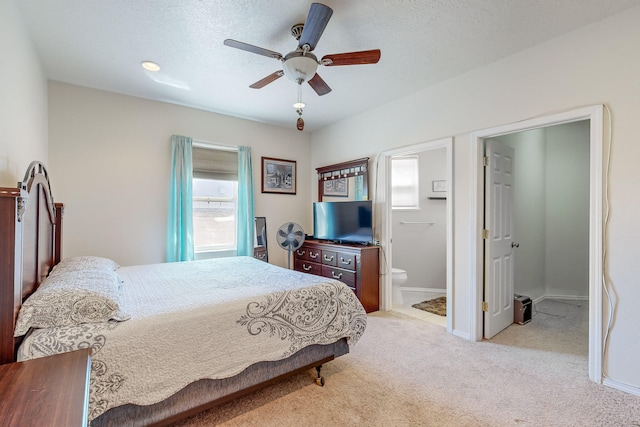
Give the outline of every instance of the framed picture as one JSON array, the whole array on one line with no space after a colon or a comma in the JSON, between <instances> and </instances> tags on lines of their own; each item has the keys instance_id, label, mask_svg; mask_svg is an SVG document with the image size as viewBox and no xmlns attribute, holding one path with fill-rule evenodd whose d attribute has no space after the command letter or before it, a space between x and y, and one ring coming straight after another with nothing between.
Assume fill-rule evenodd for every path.
<instances>
[{"instance_id":1,"label":"framed picture","mask_svg":"<svg viewBox=\"0 0 640 427\"><path fill-rule=\"evenodd\" d=\"M324 181L324 196L343 197L348 197L348 182L347 178L337 178L339 179L328 180Z\"/></svg>"},{"instance_id":2,"label":"framed picture","mask_svg":"<svg viewBox=\"0 0 640 427\"><path fill-rule=\"evenodd\" d=\"M296 161L272 158L262 157L262 193L296 194Z\"/></svg>"}]
</instances>

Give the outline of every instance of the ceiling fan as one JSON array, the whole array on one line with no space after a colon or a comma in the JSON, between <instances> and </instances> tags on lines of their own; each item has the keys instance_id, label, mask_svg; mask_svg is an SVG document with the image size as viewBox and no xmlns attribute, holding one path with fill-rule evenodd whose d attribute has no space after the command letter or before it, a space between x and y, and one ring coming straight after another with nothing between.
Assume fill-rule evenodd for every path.
<instances>
[{"instance_id":1,"label":"ceiling fan","mask_svg":"<svg viewBox=\"0 0 640 427\"><path fill-rule=\"evenodd\" d=\"M276 80L284 75L299 85L298 94L298 101L294 106L301 117L303 105L301 98L301 84L307 82L320 97L332 91L327 84L316 72L318 65L329 66L335 66L365 64L375 64L380 60L380 49L325 55L319 60L312 52L315 48L334 11L330 7L319 3L312 3L305 24L295 24L291 29L291 35L299 41L296 49L284 55L274 51L231 39L225 39L224 45L276 59L282 61L283 69L277 71L250 85L251 88L259 89ZM300 117L297 123L298 130L302 130L304 123Z\"/></svg>"}]
</instances>

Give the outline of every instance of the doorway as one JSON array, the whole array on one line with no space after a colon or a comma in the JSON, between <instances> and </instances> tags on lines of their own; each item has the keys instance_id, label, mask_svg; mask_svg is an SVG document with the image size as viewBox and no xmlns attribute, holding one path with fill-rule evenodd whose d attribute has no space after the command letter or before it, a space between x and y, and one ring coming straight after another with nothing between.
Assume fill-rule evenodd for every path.
<instances>
[{"instance_id":1,"label":"doorway","mask_svg":"<svg viewBox=\"0 0 640 427\"><path fill-rule=\"evenodd\" d=\"M544 299L574 301L577 307L586 305L588 300L589 224L589 120L584 120L503 135L485 140L485 156L488 160L485 169L485 230L489 230L485 243L485 287L484 338L489 339L514 323L514 312L523 313L529 320L537 308L536 304ZM515 294L530 298L532 305L513 304ZM510 180L499 174L499 161L504 161ZM510 182L504 189L505 197L501 197L501 181ZM508 277L499 274L498 264L503 265ZM499 222L504 223L503 233L496 230ZM501 283L493 278L503 278L506 286L496 286ZM500 314L505 314L504 322L500 322ZM555 313L555 317L560 320L561 314Z\"/></svg>"},{"instance_id":2,"label":"doorway","mask_svg":"<svg viewBox=\"0 0 640 427\"><path fill-rule=\"evenodd\" d=\"M452 300L453 248L453 187L452 178L453 172L452 137L439 140L426 142L387 151L381 153L376 162L376 181L380 180L384 185L380 192L376 192L378 209L384 210L383 221L379 225L381 230L380 237L383 253L383 261L381 299L381 310L392 310L392 274L393 246L392 242L393 216L391 201L391 158L401 156L411 156L436 150L444 150L446 169L442 178L437 180L446 182L446 206L444 215L446 242L445 292L446 296L446 326L448 332L452 332L453 307ZM429 227L431 224L410 224L410 226ZM445 185L441 181L439 185Z\"/></svg>"},{"instance_id":3,"label":"doorway","mask_svg":"<svg viewBox=\"0 0 640 427\"><path fill-rule=\"evenodd\" d=\"M566 123L589 120L589 233L588 237L589 327L589 376L592 381L601 382L602 376L602 290L600 283L602 276L602 248L603 154L603 105L579 109L476 132L473 139L473 157L477 160L472 185L475 190L472 195L472 206L476 207L472 220L475 243L472 270L471 299L471 330L477 341L483 340L483 297L485 268L484 263L484 182L483 151L485 140L513 133L531 130Z\"/></svg>"}]
</instances>

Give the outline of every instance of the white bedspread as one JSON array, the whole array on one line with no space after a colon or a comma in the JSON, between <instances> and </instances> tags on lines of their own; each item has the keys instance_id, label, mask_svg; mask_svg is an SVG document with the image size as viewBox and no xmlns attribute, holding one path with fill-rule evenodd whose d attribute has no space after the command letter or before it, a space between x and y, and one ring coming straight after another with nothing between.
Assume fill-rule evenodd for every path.
<instances>
[{"instance_id":1,"label":"white bedspread","mask_svg":"<svg viewBox=\"0 0 640 427\"><path fill-rule=\"evenodd\" d=\"M121 267L117 272L123 280L122 310L132 315L129 321L87 324L77 326L35 330L26 337L19 351L19 361L92 346L92 366L89 411L89 421L111 408L129 403L141 405L153 404L166 398L190 383L203 378L223 378L235 375L256 362L281 360L310 344L329 344L347 336L351 345L360 338L366 326L366 313L352 291L342 282L280 268L249 257L235 257L214 260Z\"/></svg>"}]
</instances>

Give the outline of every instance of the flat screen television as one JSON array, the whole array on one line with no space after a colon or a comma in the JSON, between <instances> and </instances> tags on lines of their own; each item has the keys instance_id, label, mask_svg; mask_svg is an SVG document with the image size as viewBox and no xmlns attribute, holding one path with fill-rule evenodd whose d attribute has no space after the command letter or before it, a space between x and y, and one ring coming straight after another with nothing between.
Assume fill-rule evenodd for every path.
<instances>
[{"instance_id":1,"label":"flat screen television","mask_svg":"<svg viewBox=\"0 0 640 427\"><path fill-rule=\"evenodd\" d=\"M315 202L313 207L314 229L314 239L329 240L339 242L361 243L366 244L371 243L373 238L372 221L372 201L346 201L344 202Z\"/></svg>"}]
</instances>

